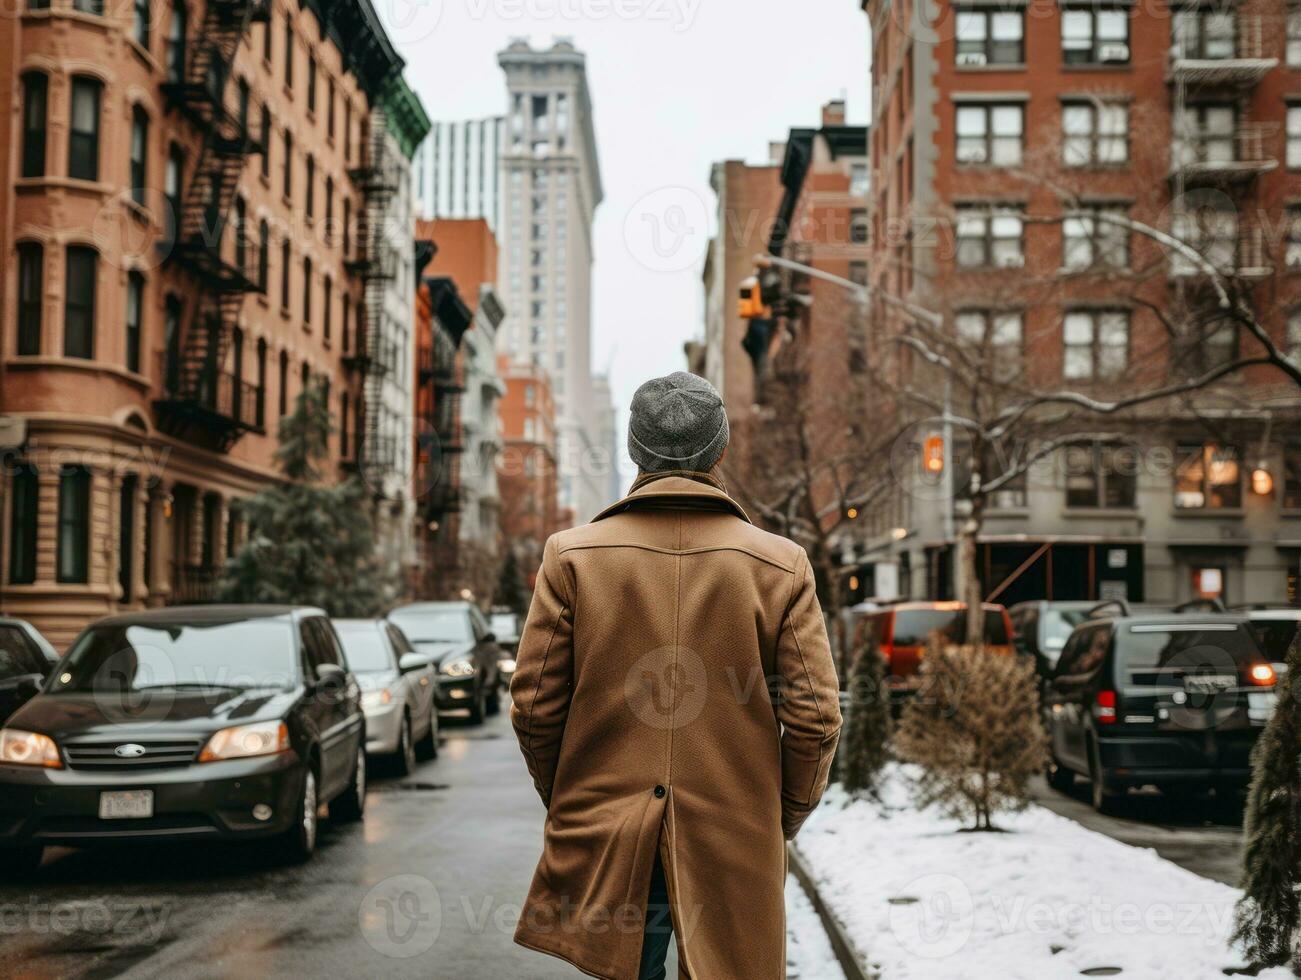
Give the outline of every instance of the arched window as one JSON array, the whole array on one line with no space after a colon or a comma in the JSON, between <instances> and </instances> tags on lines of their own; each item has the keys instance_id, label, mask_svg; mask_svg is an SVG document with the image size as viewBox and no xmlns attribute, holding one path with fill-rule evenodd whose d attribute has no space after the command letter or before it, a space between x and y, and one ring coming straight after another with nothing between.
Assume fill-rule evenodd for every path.
<instances>
[{"instance_id":1,"label":"arched window","mask_svg":"<svg viewBox=\"0 0 1301 980\"><path fill-rule=\"evenodd\" d=\"M305 325L310 325L312 318L312 279L313 265L310 257L303 258L302 320Z\"/></svg>"},{"instance_id":2,"label":"arched window","mask_svg":"<svg viewBox=\"0 0 1301 980\"><path fill-rule=\"evenodd\" d=\"M80 180L97 181L99 176L100 111L102 89L102 82L89 77L74 77L72 81L70 115L68 176Z\"/></svg>"},{"instance_id":3,"label":"arched window","mask_svg":"<svg viewBox=\"0 0 1301 980\"><path fill-rule=\"evenodd\" d=\"M232 333L233 391L232 406L232 416L236 421L242 420L244 379L244 334L241 328L235 327Z\"/></svg>"},{"instance_id":4,"label":"arched window","mask_svg":"<svg viewBox=\"0 0 1301 980\"><path fill-rule=\"evenodd\" d=\"M340 397L340 456L346 458L349 454L349 439L350 405L348 392L344 390Z\"/></svg>"},{"instance_id":5,"label":"arched window","mask_svg":"<svg viewBox=\"0 0 1301 980\"><path fill-rule=\"evenodd\" d=\"M247 273L247 245L246 206L244 198L236 196L234 203L234 247L235 265L242 275Z\"/></svg>"},{"instance_id":6,"label":"arched window","mask_svg":"<svg viewBox=\"0 0 1301 980\"><path fill-rule=\"evenodd\" d=\"M181 149L173 143L169 149L164 178L164 192L166 200L165 231L165 242L174 243L179 232L182 210L183 155Z\"/></svg>"},{"instance_id":7,"label":"arched window","mask_svg":"<svg viewBox=\"0 0 1301 980\"><path fill-rule=\"evenodd\" d=\"M66 254L64 346L64 356L69 357L91 359L94 355L95 300L98 259L98 253L90 246L68 246Z\"/></svg>"},{"instance_id":8,"label":"arched window","mask_svg":"<svg viewBox=\"0 0 1301 980\"><path fill-rule=\"evenodd\" d=\"M128 371L139 373L141 369L141 343L145 280L143 275L135 270L128 274L127 294L125 352L125 364Z\"/></svg>"},{"instance_id":9,"label":"arched window","mask_svg":"<svg viewBox=\"0 0 1301 980\"><path fill-rule=\"evenodd\" d=\"M333 279L327 274L323 279L322 331L324 340L328 343L331 338L332 325Z\"/></svg>"},{"instance_id":10,"label":"arched window","mask_svg":"<svg viewBox=\"0 0 1301 980\"><path fill-rule=\"evenodd\" d=\"M46 161L48 95L48 77L40 72L28 72L23 75L23 134L21 177L39 177L45 175Z\"/></svg>"},{"instance_id":11,"label":"arched window","mask_svg":"<svg viewBox=\"0 0 1301 980\"><path fill-rule=\"evenodd\" d=\"M315 173L316 167L314 154L307 153L305 164L305 213L308 219L314 218L315 200L314 188L315 184Z\"/></svg>"},{"instance_id":12,"label":"arched window","mask_svg":"<svg viewBox=\"0 0 1301 980\"><path fill-rule=\"evenodd\" d=\"M130 162L131 198L137 204L143 207L146 203L148 140L149 118L143 107L138 105L133 108L130 148Z\"/></svg>"},{"instance_id":13,"label":"arched window","mask_svg":"<svg viewBox=\"0 0 1301 980\"><path fill-rule=\"evenodd\" d=\"M187 26L187 13L184 3L179 0L174 0L168 34L166 53L166 69L168 82L179 83L185 80L185 53Z\"/></svg>"},{"instance_id":14,"label":"arched window","mask_svg":"<svg viewBox=\"0 0 1301 980\"><path fill-rule=\"evenodd\" d=\"M289 238L285 238L282 242L281 251L281 305L282 311L287 311L290 306L290 278L291 246Z\"/></svg>"},{"instance_id":15,"label":"arched window","mask_svg":"<svg viewBox=\"0 0 1301 980\"><path fill-rule=\"evenodd\" d=\"M151 40L151 16L149 0L133 0L133 37L135 41L148 51Z\"/></svg>"},{"instance_id":16,"label":"arched window","mask_svg":"<svg viewBox=\"0 0 1301 980\"><path fill-rule=\"evenodd\" d=\"M259 339L257 345L257 378L256 401L256 425L260 428L265 428L265 410L267 379L267 355L268 347L265 339Z\"/></svg>"},{"instance_id":17,"label":"arched window","mask_svg":"<svg viewBox=\"0 0 1301 980\"><path fill-rule=\"evenodd\" d=\"M44 281L44 250L41 244L34 242L23 242L18 245L18 292L17 355L40 355Z\"/></svg>"},{"instance_id":18,"label":"arched window","mask_svg":"<svg viewBox=\"0 0 1301 980\"><path fill-rule=\"evenodd\" d=\"M258 282L259 288L264 294L268 288L269 270L269 223L263 218L259 223Z\"/></svg>"},{"instance_id":19,"label":"arched window","mask_svg":"<svg viewBox=\"0 0 1301 980\"><path fill-rule=\"evenodd\" d=\"M279 356L279 370L278 407L280 417L286 416L288 409L289 359L288 352L282 350Z\"/></svg>"}]
</instances>

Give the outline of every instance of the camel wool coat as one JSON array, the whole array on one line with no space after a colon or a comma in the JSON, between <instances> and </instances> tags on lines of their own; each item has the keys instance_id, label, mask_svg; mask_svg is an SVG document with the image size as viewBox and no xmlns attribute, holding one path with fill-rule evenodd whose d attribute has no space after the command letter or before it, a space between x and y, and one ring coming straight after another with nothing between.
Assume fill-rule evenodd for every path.
<instances>
[{"instance_id":1,"label":"camel wool coat","mask_svg":"<svg viewBox=\"0 0 1301 980\"><path fill-rule=\"evenodd\" d=\"M530 773L546 809L544 848L514 936L521 945L563 958L589 975L610 980L637 980L646 901L657 850L667 879L681 976L701 980L778 980L785 976L785 847L823 794L841 723L837 679L807 555L796 543L755 528L713 475L674 472L641 476L627 496L587 525L557 533L547 542L511 685L512 721Z\"/></svg>"}]
</instances>

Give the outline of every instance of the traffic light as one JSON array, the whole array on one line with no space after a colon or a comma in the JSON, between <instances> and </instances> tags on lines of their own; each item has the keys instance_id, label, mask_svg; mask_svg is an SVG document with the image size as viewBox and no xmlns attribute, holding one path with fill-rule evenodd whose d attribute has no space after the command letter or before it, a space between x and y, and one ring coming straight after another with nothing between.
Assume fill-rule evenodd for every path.
<instances>
[{"instance_id":1,"label":"traffic light","mask_svg":"<svg viewBox=\"0 0 1301 980\"><path fill-rule=\"evenodd\" d=\"M771 309L763 301L761 285L758 276L750 276L740 283L740 296L738 306L738 314L740 318L749 320L771 318Z\"/></svg>"},{"instance_id":2,"label":"traffic light","mask_svg":"<svg viewBox=\"0 0 1301 980\"><path fill-rule=\"evenodd\" d=\"M941 435L932 435L924 441L922 451L923 467L926 473L932 475L938 475L943 472L945 451L944 440Z\"/></svg>"}]
</instances>

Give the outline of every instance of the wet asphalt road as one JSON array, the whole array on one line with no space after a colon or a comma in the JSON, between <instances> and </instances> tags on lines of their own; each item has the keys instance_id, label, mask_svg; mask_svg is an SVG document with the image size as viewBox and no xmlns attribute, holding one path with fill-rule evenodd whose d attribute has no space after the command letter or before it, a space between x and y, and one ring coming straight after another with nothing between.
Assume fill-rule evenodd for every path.
<instances>
[{"instance_id":1,"label":"wet asphalt road","mask_svg":"<svg viewBox=\"0 0 1301 980\"><path fill-rule=\"evenodd\" d=\"M89 978L406 977L571 979L580 975L564 964L513 945L511 939L518 910L540 850L543 814L504 714L477 728L446 722L440 757L404 780L374 774L364 825L322 826L319 852L308 866L281 866L264 849L229 846L163 847L82 851L51 850L37 878L18 886L0 886L0 976L8 978Z\"/></svg>"},{"instance_id":2,"label":"wet asphalt road","mask_svg":"<svg viewBox=\"0 0 1301 980\"><path fill-rule=\"evenodd\" d=\"M1036 780L1031 791L1034 801L1095 831L1129 845L1154 849L1162 857L1195 873L1237 887L1240 882L1242 854L1242 807L1239 801L1217 800L1212 797L1187 800L1171 799L1150 788L1131 792L1119 802L1116 816L1102 816L1091 807L1087 782L1079 778L1070 794L1056 792L1042 780Z\"/></svg>"}]
</instances>

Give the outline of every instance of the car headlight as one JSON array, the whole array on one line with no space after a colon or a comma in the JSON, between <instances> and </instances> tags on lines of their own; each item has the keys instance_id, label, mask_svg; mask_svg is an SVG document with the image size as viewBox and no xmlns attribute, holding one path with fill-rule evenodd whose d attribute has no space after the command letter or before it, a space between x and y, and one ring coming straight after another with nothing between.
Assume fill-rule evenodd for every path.
<instances>
[{"instance_id":1,"label":"car headlight","mask_svg":"<svg viewBox=\"0 0 1301 980\"><path fill-rule=\"evenodd\" d=\"M363 708L367 708L371 709L378 708L391 704L393 700L393 694L387 687L383 689L363 692L361 700Z\"/></svg>"},{"instance_id":2,"label":"car headlight","mask_svg":"<svg viewBox=\"0 0 1301 980\"><path fill-rule=\"evenodd\" d=\"M51 768L63 768L58 748L51 738L43 734L14 729L0 729L0 763L6 764L36 766Z\"/></svg>"},{"instance_id":3,"label":"car headlight","mask_svg":"<svg viewBox=\"0 0 1301 980\"><path fill-rule=\"evenodd\" d=\"M200 762L205 762L254 757L274 754L288 750L290 746L287 726L282 722L266 722L222 729L211 737L198 758Z\"/></svg>"},{"instance_id":4,"label":"car headlight","mask_svg":"<svg viewBox=\"0 0 1301 980\"><path fill-rule=\"evenodd\" d=\"M476 668L471 658L467 656L459 656L450 659L442 664L439 672L446 676L456 678L465 678L475 674Z\"/></svg>"}]
</instances>

